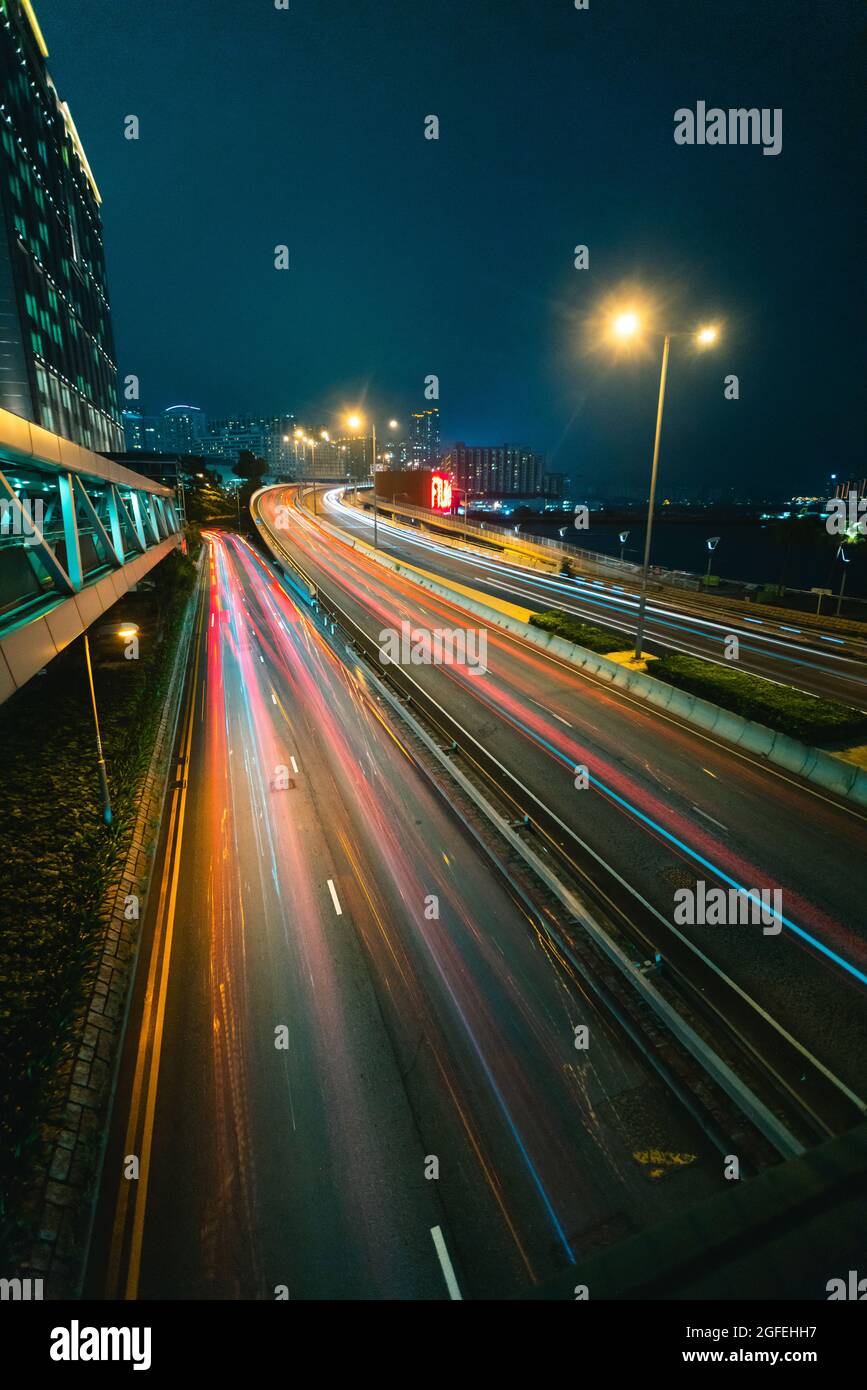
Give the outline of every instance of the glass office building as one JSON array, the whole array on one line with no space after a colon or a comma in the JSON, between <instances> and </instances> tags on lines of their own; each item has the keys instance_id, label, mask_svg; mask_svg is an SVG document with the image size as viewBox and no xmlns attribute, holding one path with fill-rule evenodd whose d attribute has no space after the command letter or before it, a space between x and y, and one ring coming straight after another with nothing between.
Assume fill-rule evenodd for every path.
<instances>
[{"instance_id":1,"label":"glass office building","mask_svg":"<svg viewBox=\"0 0 867 1390\"><path fill-rule=\"evenodd\" d=\"M46 67L47 49L29 0L0 0L0 355L0 406L97 452L122 449L123 438L99 209L100 195L69 110L59 96Z\"/></svg>"}]
</instances>

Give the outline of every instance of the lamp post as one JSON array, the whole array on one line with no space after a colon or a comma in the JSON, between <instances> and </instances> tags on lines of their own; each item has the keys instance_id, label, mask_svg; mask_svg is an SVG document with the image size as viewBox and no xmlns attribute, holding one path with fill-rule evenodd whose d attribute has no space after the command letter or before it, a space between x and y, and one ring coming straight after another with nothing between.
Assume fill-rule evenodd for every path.
<instances>
[{"instance_id":1,"label":"lamp post","mask_svg":"<svg viewBox=\"0 0 867 1390\"><path fill-rule=\"evenodd\" d=\"M634 656L636 662L642 658L642 647L646 618L647 587L654 515L655 498L665 397L671 340L675 336L690 336L686 334L667 332L664 334L650 485L648 515L643 560ZM613 321L612 330L615 338L625 341L638 337L642 326L640 317L636 312L626 311L619 314ZM700 346L711 346L718 338L718 328L709 326L699 330L693 337Z\"/></svg>"},{"instance_id":2,"label":"lamp post","mask_svg":"<svg viewBox=\"0 0 867 1390\"><path fill-rule=\"evenodd\" d=\"M93 715L97 754L97 764L103 801L103 818L106 825L111 825L113 817L107 775L106 765L102 743L92 666L88 631L83 633L87 675ZM136 624L124 623L117 631L115 635L125 642L137 636L139 630Z\"/></svg>"},{"instance_id":3,"label":"lamp post","mask_svg":"<svg viewBox=\"0 0 867 1390\"><path fill-rule=\"evenodd\" d=\"M375 420L371 418L372 453L371 468L371 476L373 496L374 548L378 548L378 515L376 481L376 431ZM360 429L364 422L363 417L356 412L347 417L347 425L354 430ZM393 419L389 421L389 428L395 429L399 426L397 421Z\"/></svg>"},{"instance_id":4,"label":"lamp post","mask_svg":"<svg viewBox=\"0 0 867 1390\"><path fill-rule=\"evenodd\" d=\"M304 432L302 428L296 427L293 432L295 463L295 475L296 479L303 478L303 474L299 467L299 444L304 440Z\"/></svg>"},{"instance_id":5,"label":"lamp post","mask_svg":"<svg viewBox=\"0 0 867 1390\"><path fill-rule=\"evenodd\" d=\"M718 536L707 539L708 558L707 567L705 578L705 585L709 586L713 554L719 543L721 538Z\"/></svg>"},{"instance_id":6,"label":"lamp post","mask_svg":"<svg viewBox=\"0 0 867 1390\"><path fill-rule=\"evenodd\" d=\"M620 561L623 562L624 556L625 545L630 533L629 531L623 531L619 533L620 548Z\"/></svg>"},{"instance_id":7,"label":"lamp post","mask_svg":"<svg viewBox=\"0 0 867 1390\"><path fill-rule=\"evenodd\" d=\"M458 485L452 483L452 490L464 498L464 541L466 546L469 546L468 523L468 509L470 494L468 489L462 488Z\"/></svg>"},{"instance_id":8,"label":"lamp post","mask_svg":"<svg viewBox=\"0 0 867 1390\"><path fill-rule=\"evenodd\" d=\"M378 515L377 492L376 469L376 434L375 421L371 420L372 448L371 476L373 489L374 544L374 548L378 548Z\"/></svg>"},{"instance_id":9,"label":"lamp post","mask_svg":"<svg viewBox=\"0 0 867 1390\"><path fill-rule=\"evenodd\" d=\"M842 579L837 601L836 612L836 616L840 616L845 589L847 575L848 571L846 567L850 562L849 558L845 555L844 546L841 544L838 549L838 557L843 563Z\"/></svg>"},{"instance_id":10,"label":"lamp post","mask_svg":"<svg viewBox=\"0 0 867 1390\"><path fill-rule=\"evenodd\" d=\"M314 515L318 514L316 485L315 468L315 451L318 441L311 437L305 438L305 444L309 445L311 450L311 476L314 507L313 505Z\"/></svg>"},{"instance_id":11,"label":"lamp post","mask_svg":"<svg viewBox=\"0 0 867 1390\"><path fill-rule=\"evenodd\" d=\"M103 819L107 825L111 824L112 818L112 813L105 761L101 738L98 713L93 676L88 634L85 630L84 637L84 646L88 679L93 713L96 743L98 759L97 764L103 800Z\"/></svg>"}]
</instances>

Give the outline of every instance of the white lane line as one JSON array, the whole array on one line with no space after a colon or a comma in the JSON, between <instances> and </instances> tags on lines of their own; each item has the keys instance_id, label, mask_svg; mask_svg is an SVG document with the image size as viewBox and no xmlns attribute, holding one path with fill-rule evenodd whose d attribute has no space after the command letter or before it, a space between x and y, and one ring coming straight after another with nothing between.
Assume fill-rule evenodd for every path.
<instances>
[{"instance_id":1,"label":"white lane line","mask_svg":"<svg viewBox=\"0 0 867 1390\"><path fill-rule=\"evenodd\" d=\"M531 702L569 728L573 727L569 722L547 706L531 697L529 697Z\"/></svg>"},{"instance_id":2,"label":"white lane line","mask_svg":"<svg viewBox=\"0 0 867 1390\"><path fill-rule=\"evenodd\" d=\"M440 1227L436 1226L431 1229L431 1233L451 1301L462 1301L462 1296L455 1275L450 1257Z\"/></svg>"},{"instance_id":3,"label":"white lane line","mask_svg":"<svg viewBox=\"0 0 867 1390\"><path fill-rule=\"evenodd\" d=\"M728 832L728 828L723 824L703 810L700 807L693 805L693 809L698 813L724 831Z\"/></svg>"},{"instance_id":4,"label":"white lane line","mask_svg":"<svg viewBox=\"0 0 867 1390\"><path fill-rule=\"evenodd\" d=\"M339 901L333 881L328 878L327 883L332 899L336 914L337 916L342 915L342 908Z\"/></svg>"},{"instance_id":5,"label":"white lane line","mask_svg":"<svg viewBox=\"0 0 867 1390\"><path fill-rule=\"evenodd\" d=\"M292 765L293 772L297 774L299 770L294 756L290 756L291 765Z\"/></svg>"}]
</instances>

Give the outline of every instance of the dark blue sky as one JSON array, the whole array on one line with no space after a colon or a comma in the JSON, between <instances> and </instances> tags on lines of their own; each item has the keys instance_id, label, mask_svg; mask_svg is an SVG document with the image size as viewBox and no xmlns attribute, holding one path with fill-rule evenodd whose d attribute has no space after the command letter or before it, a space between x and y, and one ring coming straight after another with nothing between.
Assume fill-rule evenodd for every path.
<instances>
[{"instance_id":1,"label":"dark blue sky","mask_svg":"<svg viewBox=\"0 0 867 1390\"><path fill-rule=\"evenodd\" d=\"M662 458L663 482L683 479L805 487L828 473L864 473L864 69L867 23L858 0L594 0L580 13L570 0L291 0L288 13L263 0L35 0L53 75L75 118L101 191L120 370L139 375L146 410L188 400L215 414L237 410L328 413L367 394L380 417L422 407L425 375L439 375L444 438L482 442L517 438L549 453L551 465L591 482L641 483L649 465L658 370L656 356L628 364L587 348L584 323L618 286L630 281L651 287L675 325L717 316L725 325L722 347L696 361L682 345L673 355ZM674 110L704 100L710 105L783 108L783 153L769 158L757 147L679 147L673 142ZM738 373L741 400L723 400L723 376ZM573 269L572 247L590 246L590 271ZM290 246L290 270L272 268L276 243ZM422 138L427 114L441 118L439 142ZM141 119L138 143L122 136L128 113Z\"/></svg>"}]
</instances>

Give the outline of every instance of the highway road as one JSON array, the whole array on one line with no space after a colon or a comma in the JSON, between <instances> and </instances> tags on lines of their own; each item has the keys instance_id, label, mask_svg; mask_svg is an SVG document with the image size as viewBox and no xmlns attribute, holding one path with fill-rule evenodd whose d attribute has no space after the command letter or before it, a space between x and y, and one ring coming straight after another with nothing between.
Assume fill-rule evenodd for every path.
<instances>
[{"instance_id":1,"label":"highway road","mask_svg":"<svg viewBox=\"0 0 867 1390\"><path fill-rule=\"evenodd\" d=\"M246 541L213 533L171 788L143 937L89 1261L86 1294L114 1298L448 1299L510 1296L722 1187L720 1156L554 951L532 910L504 880L417 766L342 641L291 599ZM654 1175L646 1159L651 1150L684 1157ZM589 1024L590 1049L576 1050L574 1029ZM140 1164L137 1178L125 1176L132 1155Z\"/></svg>"},{"instance_id":2,"label":"highway road","mask_svg":"<svg viewBox=\"0 0 867 1390\"><path fill-rule=\"evenodd\" d=\"M746 671L863 709L867 707L867 640L807 625L799 627L796 615L788 623L764 616L726 615L691 594L680 598L667 593L664 598L652 595L648 601L645 650L658 655L666 650L694 654L726 664L722 649L727 635L736 634L739 642L739 666ZM500 558L492 551L488 556L471 546L467 553L461 542L444 542L409 525L380 517L377 529L380 548L390 556L536 611L555 608L587 621L624 632L624 649L634 640L638 599L634 587L615 579L583 578L566 579ZM327 518L346 532L372 542L373 512L341 501L339 490L331 489L320 495L320 504Z\"/></svg>"},{"instance_id":3,"label":"highway road","mask_svg":"<svg viewBox=\"0 0 867 1390\"><path fill-rule=\"evenodd\" d=\"M671 939L675 890L698 884L782 892L782 906L767 934L761 927L706 925L680 929L678 939L710 959L762 1011L795 1037L808 1053L862 1096L867 1089L867 944L863 906L863 871L866 817L855 808L687 726L503 631L490 629L485 675L451 664L412 666L412 677L569 830L573 849L590 887L627 904L626 912L661 944ZM353 621L375 638L407 621L412 632L473 626L467 612L374 562L364 549L351 549L299 506L293 489L273 489L262 496L259 513L279 545L284 545ZM589 768L590 787L576 790L574 771L579 765ZM276 512L290 502L281 526Z\"/></svg>"}]
</instances>

